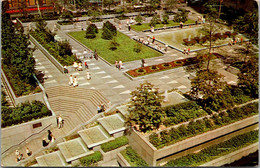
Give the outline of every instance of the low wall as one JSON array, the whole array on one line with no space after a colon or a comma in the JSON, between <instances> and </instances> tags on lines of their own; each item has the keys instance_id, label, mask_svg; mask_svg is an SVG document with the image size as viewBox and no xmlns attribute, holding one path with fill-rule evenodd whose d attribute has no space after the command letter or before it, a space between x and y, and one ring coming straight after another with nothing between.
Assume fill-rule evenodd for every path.
<instances>
[{"instance_id":1,"label":"low wall","mask_svg":"<svg viewBox=\"0 0 260 168\"><path fill-rule=\"evenodd\" d=\"M230 66L228 66L226 70L227 71L233 74L237 75L240 71L238 68Z\"/></svg>"},{"instance_id":2,"label":"low wall","mask_svg":"<svg viewBox=\"0 0 260 168\"><path fill-rule=\"evenodd\" d=\"M179 153L180 151L184 151L188 149L193 148L199 145L227 135L237 130L242 129L248 126L252 125L257 124L259 120L259 115L254 115L256 116L253 116L226 126L198 135L176 143L172 145L164 147L165 148L160 149L156 149L149 141L149 140L144 138L144 136L139 133L135 131L133 131L131 135L129 137L129 143L136 152L151 166L156 166L156 160L157 160Z\"/></svg>"},{"instance_id":3,"label":"low wall","mask_svg":"<svg viewBox=\"0 0 260 168\"><path fill-rule=\"evenodd\" d=\"M37 45L37 47L53 64L62 74L64 70L63 66L50 54L40 43L39 45L38 41L31 35L29 35L30 40L36 47Z\"/></svg>"},{"instance_id":4,"label":"low wall","mask_svg":"<svg viewBox=\"0 0 260 168\"><path fill-rule=\"evenodd\" d=\"M56 116L50 116L44 118L13 126L1 129L2 138L1 139L1 143L2 149L1 147L2 155L4 154L6 150L13 146L13 145L17 147L17 146L22 145L26 142L28 142L37 137L37 133L38 135L44 128L48 129L43 131L46 132L47 132L47 130L57 126L57 121Z\"/></svg>"},{"instance_id":5,"label":"low wall","mask_svg":"<svg viewBox=\"0 0 260 168\"><path fill-rule=\"evenodd\" d=\"M202 165L199 166L221 166L227 164L233 163L233 162L242 158L243 157L247 156L252 153L256 152L259 148L259 144L258 142L243 148L231 153L216 159Z\"/></svg>"},{"instance_id":6,"label":"low wall","mask_svg":"<svg viewBox=\"0 0 260 168\"><path fill-rule=\"evenodd\" d=\"M74 29L74 27L75 29L74 24L68 25L61 25L57 23L55 23L57 28L60 30L65 30Z\"/></svg>"}]
</instances>

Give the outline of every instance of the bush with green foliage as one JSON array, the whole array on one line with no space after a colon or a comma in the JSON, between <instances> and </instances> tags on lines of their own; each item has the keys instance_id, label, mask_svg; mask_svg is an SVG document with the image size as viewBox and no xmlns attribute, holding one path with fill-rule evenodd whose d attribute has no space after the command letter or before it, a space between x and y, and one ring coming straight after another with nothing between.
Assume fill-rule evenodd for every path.
<instances>
[{"instance_id":1,"label":"bush with green foliage","mask_svg":"<svg viewBox=\"0 0 260 168\"><path fill-rule=\"evenodd\" d=\"M104 32L106 28L107 29L111 32L112 36L116 36L117 34L117 30L115 26L111 23L108 21L106 21L103 25L103 30Z\"/></svg>"},{"instance_id":2,"label":"bush with green foliage","mask_svg":"<svg viewBox=\"0 0 260 168\"><path fill-rule=\"evenodd\" d=\"M166 12L163 16L163 20L162 23L164 24L168 24L169 22L169 16Z\"/></svg>"},{"instance_id":3,"label":"bush with green foliage","mask_svg":"<svg viewBox=\"0 0 260 168\"><path fill-rule=\"evenodd\" d=\"M95 38L97 33L98 33L98 29L95 24L90 24L87 28L86 32L86 36L84 36L88 39L92 39Z\"/></svg>"},{"instance_id":4,"label":"bush with green foliage","mask_svg":"<svg viewBox=\"0 0 260 168\"><path fill-rule=\"evenodd\" d=\"M149 136L149 142L159 149L185 139L208 131L211 130L224 126L251 116L254 115L258 114L258 102L254 103L247 104L241 107L237 107L231 110L227 110L226 112L217 113L212 116L213 117L208 118L204 118L200 120L194 121L190 121L188 125L180 125L179 127L170 129L168 132L164 131L160 132L160 137L159 134L154 133Z\"/></svg>"},{"instance_id":5,"label":"bush with green foliage","mask_svg":"<svg viewBox=\"0 0 260 168\"><path fill-rule=\"evenodd\" d=\"M165 166L170 167L195 167L212 160L232 152L252 144L258 142L258 131L256 130L254 131L248 132L241 135L239 135L228 140L215 145L213 145L202 150L198 153L189 154L187 155L174 160L169 161Z\"/></svg>"},{"instance_id":6,"label":"bush with green foliage","mask_svg":"<svg viewBox=\"0 0 260 168\"><path fill-rule=\"evenodd\" d=\"M101 145L102 150L105 152L107 152L118 148L127 144L128 144L128 138L124 136L123 136L116 138L116 139L105 143Z\"/></svg>"},{"instance_id":7,"label":"bush with green foliage","mask_svg":"<svg viewBox=\"0 0 260 168\"><path fill-rule=\"evenodd\" d=\"M25 122L32 121L30 120L41 118L47 116L51 116L52 114L52 113L42 102L38 101L32 101L31 103L27 102L21 104L21 105L14 108L10 108L6 106L3 106L2 108L1 115L2 117L1 122L2 120L1 125L3 127L5 127L18 124Z\"/></svg>"},{"instance_id":8,"label":"bush with green foliage","mask_svg":"<svg viewBox=\"0 0 260 168\"><path fill-rule=\"evenodd\" d=\"M63 66L66 65L72 65L74 61L75 62L81 62L73 54L71 50L72 49L68 41L57 42L55 43L54 41L48 42L48 41L45 37L45 33L37 30L29 33L48 51L58 62L60 62Z\"/></svg>"},{"instance_id":9,"label":"bush with green foliage","mask_svg":"<svg viewBox=\"0 0 260 168\"><path fill-rule=\"evenodd\" d=\"M2 67L8 80L12 87L17 97L18 96L25 95L34 92L37 86L37 83L33 76L35 69L35 61L32 54L33 50L29 46L30 44L28 36L24 32L23 27L18 24L14 25L11 21L9 14L4 14L2 17L2 32L1 36L2 52L1 59Z\"/></svg>"},{"instance_id":10,"label":"bush with green foliage","mask_svg":"<svg viewBox=\"0 0 260 168\"><path fill-rule=\"evenodd\" d=\"M136 43L134 47L134 51L137 53L141 52L142 48L142 44L140 43Z\"/></svg>"},{"instance_id":11,"label":"bush with green foliage","mask_svg":"<svg viewBox=\"0 0 260 168\"><path fill-rule=\"evenodd\" d=\"M73 16L71 12L66 10L63 12L62 13L60 16L60 19L64 21L62 22L72 22L73 20Z\"/></svg>"},{"instance_id":12,"label":"bush with green foliage","mask_svg":"<svg viewBox=\"0 0 260 168\"><path fill-rule=\"evenodd\" d=\"M193 119L207 115L207 111L206 113L195 101L190 101L182 103L176 105L165 107L165 109L164 109L167 116L167 117L164 122L164 125L168 126L177 124L181 122L185 122L191 119Z\"/></svg>"},{"instance_id":13,"label":"bush with green foliage","mask_svg":"<svg viewBox=\"0 0 260 168\"><path fill-rule=\"evenodd\" d=\"M147 167L148 165L131 147L128 147L123 151L121 153L131 166L137 167L141 166L139 167Z\"/></svg>"},{"instance_id":14,"label":"bush with green foliage","mask_svg":"<svg viewBox=\"0 0 260 168\"><path fill-rule=\"evenodd\" d=\"M151 20L150 22L150 26L156 27L155 26L156 24L160 24L161 22L160 16L158 15L154 15Z\"/></svg>"},{"instance_id":15,"label":"bush with green foliage","mask_svg":"<svg viewBox=\"0 0 260 168\"><path fill-rule=\"evenodd\" d=\"M99 161L103 159L103 157L100 151L96 151L96 152L90 155L80 158L80 162L83 167L86 167L93 166Z\"/></svg>"},{"instance_id":16,"label":"bush with green foliage","mask_svg":"<svg viewBox=\"0 0 260 168\"><path fill-rule=\"evenodd\" d=\"M141 25L143 21L143 19L140 13L139 16L138 14L135 18L135 22L136 21L138 25Z\"/></svg>"},{"instance_id":17,"label":"bush with green foliage","mask_svg":"<svg viewBox=\"0 0 260 168\"><path fill-rule=\"evenodd\" d=\"M188 14L189 12L184 9L180 8L178 8L178 11L174 17L173 21L176 22L183 22L183 23L187 21L188 20L187 17L188 19Z\"/></svg>"}]
</instances>

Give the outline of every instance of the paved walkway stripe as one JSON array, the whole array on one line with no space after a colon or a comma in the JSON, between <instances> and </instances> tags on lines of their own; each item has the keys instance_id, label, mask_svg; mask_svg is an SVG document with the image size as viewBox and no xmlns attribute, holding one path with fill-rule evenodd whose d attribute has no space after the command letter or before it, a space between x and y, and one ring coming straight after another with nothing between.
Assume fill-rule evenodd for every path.
<instances>
[{"instance_id":1,"label":"paved walkway stripe","mask_svg":"<svg viewBox=\"0 0 260 168\"><path fill-rule=\"evenodd\" d=\"M175 80L171 81L166 84L170 84L179 83Z\"/></svg>"},{"instance_id":2,"label":"paved walkway stripe","mask_svg":"<svg viewBox=\"0 0 260 168\"><path fill-rule=\"evenodd\" d=\"M101 71L96 73L94 74L102 74L107 73L105 71Z\"/></svg>"},{"instance_id":3,"label":"paved walkway stripe","mask_svg":"<svg viewBox=\"0 0 260 168\"><path fill-rule=\"evenodd\" d=\"M54 80L47 80L47 81L43 83L47 84L52 83L56 83L58 81Z\"/></svg>"},{"instance_id":4,"label":"paved walkway stripe","mask_svg":"<svg viewBox=\"0 0 260 168\"><path fill-rule=\"evenodd\" d=\"M132 92L129 90L125 91L120 93L121 94L130 94Z\"/></svg>"},{"instance_id":5,"label":"paved walkway stripe","mask_svg":"<svg viewBox=\"0 0 260 168\"><path fill-rule=\"evenodd\" d=\"M164 76L162 77L158 79L169 79L171 77L167 76Z\"/></svg>"},{"instance_id":6,"label":"paved walkway stripe","mask_svg":"<svg viewBox=\"0 0 260 168\"><path fill-rule=\"evenodd\" d=\"M121 85L119 85L112 88L118 89L119 88L125 88L125 86Z\"/></svg>"},{"instance_id":7,"label":"paved walkway stripe","mask_svg":"<svg viewBox=\"0 0 260 168\"><path fill-rule=\"evenodd\" d=\"M89 85L91 84L89 82L85 82L87 83L80 84L80 86Z\"/></svg>"},{"instance_id":8,"label":"paved walkway stripe","mask_svg":"<svg viewBox=\"0 0 260 168\"><path fill-rule=\"evenodd\" d=\"M115 80L113 80L111 81L105 83L117 83L119 81Z\"/></svg>"},{"instance_id":9,"label":"paved walkway stripe","mask_svg":"<svg viewBox=\"0 0 260 168\"><path fill-rule=\"evenodd\" d=\"M40 67L36 67L36 69L45 69L45 67L43 66L38 66Z\"/></svg>"},{"instance_id":10,"label":"paved walkway stripe","mask_svg":"<svg viewBox=\"0 0 260 168\"><path fill-rule=\"evenodd\" d=\"M104 79L109 78L113 78L109 75L102 77Z\"/></svg>"},{"instance_id":11,"label":"paved walkway stripe","mask_svg":"<svg viewBox=\"0 0 260 168\"><path fill-rule=\"evenodd\" d=\"M186 86L182 85L176 88L181 89L188 88Z\"/></svg>"},{"instance_id":12,"label":"paved walkway stripe","mask_svg":"<svg viewBox=\"0 0 260 168\"><path fill-rule=\"evenodd\" d=\"M92 68L92 70L96 70L101 68L99 67L96 67Z\"/></svg>"}]
</instances>

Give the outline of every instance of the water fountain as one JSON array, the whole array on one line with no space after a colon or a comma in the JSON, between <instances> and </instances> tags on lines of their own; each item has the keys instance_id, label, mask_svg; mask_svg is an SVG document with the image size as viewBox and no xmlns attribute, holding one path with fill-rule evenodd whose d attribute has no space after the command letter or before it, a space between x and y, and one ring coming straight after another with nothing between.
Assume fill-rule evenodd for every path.
<instances>
[{"instance_id":1,"label":"water fountain","mask_svg":"<svg viewBox=\"0 0 260 168\"><path fill-rule=\"evenodd\" d=\"M202 33L200 33L200 39L202 39Z\"/></svg>"},{"instance_id":2,"label":"water fountain","mask_svg":"<svg viewBox=\"0 0 260 168\"><path fill-rule=\"evenodd\" d=\"M164 100L162 101L166 102L170 101L168 99L168 91L166 89L164 95Z\"/></svg>"},{"instance_id":3,"label":"water fountain","mask_svg":"<svg viewBox=\"0 0 260 168\"><path fill-rule=\"evenodd\" d=\"M191 41L191 35L188 36L188 41Z\"/></svg>"}]
</instances>

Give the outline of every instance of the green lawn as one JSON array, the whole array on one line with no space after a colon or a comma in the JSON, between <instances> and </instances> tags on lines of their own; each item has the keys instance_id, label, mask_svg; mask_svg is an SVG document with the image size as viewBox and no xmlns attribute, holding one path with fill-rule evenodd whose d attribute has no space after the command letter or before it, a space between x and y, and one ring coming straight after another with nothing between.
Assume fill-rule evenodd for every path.
<instances>
[{"instance_id":1,"label":"green lawn","mask_svg":"<svg viewBox=\"0 0 260 168\"><path fill-rule=\"evenodd\" d=\"M148 25L151 23L144 23L141 25L132 25L131 27L132 29L137 31L150 30L151 27ZM166 23L167 27L173 26L177 26L181 24L177 22L173 22L171 19L167 25ZM196 22L193 20L189 20L191 19L187 20L184 24L184 25L187 24L192 24ZM160 28L164 27L164 24L156 24L155 28Z\"/></svg>"},{"instance_id":2,"label":"green lawn","mask_svg":"<svg viewBox=\"0 0 260 168\"><path fill-rule=\"evenodd\" d=\"M161 56L162 54L150 48L143 45L142 46L141 52L137 53L134 51L134 47L138 42L135 41L131 39L127 36L119 32L117 32L116 41L121 45L117 48L118 49L113 51L109 49L110 40L105 40L101 38L102 32L102 30L99 30L99 34L98 32L96 39L86 39L85 36L85 31L73 32L68 33L80 42L92 50L96 49L99 56L100 56L109 62L109 63L114 64L115 60L125 62L136 60L140 60L143 58L148 58Z\"/></svg>"}]
</instances>

